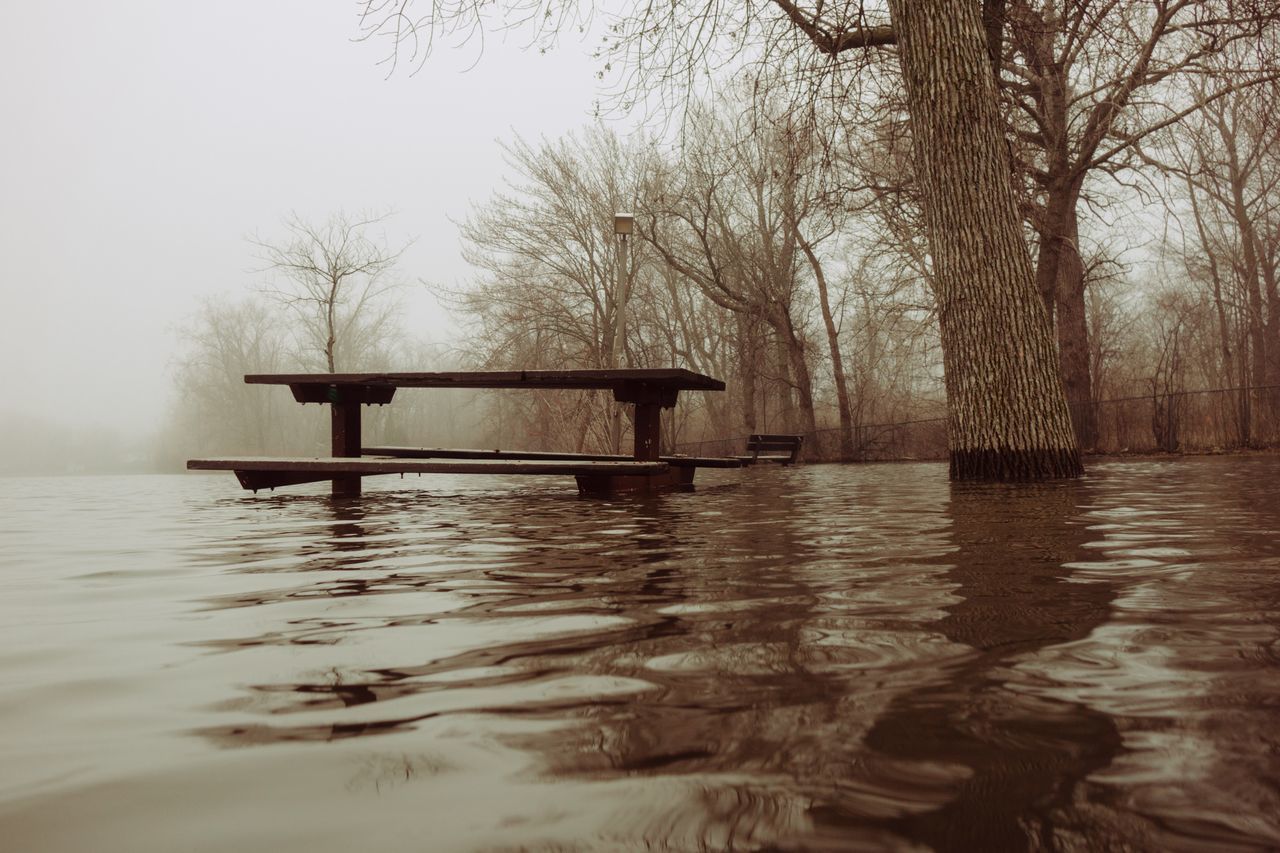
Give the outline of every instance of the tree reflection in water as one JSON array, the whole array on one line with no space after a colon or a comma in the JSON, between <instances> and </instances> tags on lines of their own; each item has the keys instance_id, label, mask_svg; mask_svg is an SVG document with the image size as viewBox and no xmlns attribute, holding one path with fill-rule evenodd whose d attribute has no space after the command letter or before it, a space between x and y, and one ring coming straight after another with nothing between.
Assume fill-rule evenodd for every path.
<instances>
[{"instance_id":1,"label":"tree reflection in water","mask_svg":"<svg viewBox=\"0 0 1280 853\"><path fill-rule=\"evenodd\" d=\"M1065 566L1084 558L1088 534L1079 507L1087 501L1085 484L1072 482L1043 485L992 485L952 484L949 511L956 550L948 577L959 585L955 592L961 599L936 626L948 638L977 652L951 668L943 680L898 698L867 735L867 744L879 752L924 763L948 763L966 767L970 774L942 808L892 821L893 829L938 849L963 850L1053 849L1053 813L1071 804L1077 789L1093 772L1110 764L1122 745L1114 720L1079 703L1051 700L1022 691L1007 669L1048 647L1081 639L1108 620L1115 584L1073 582Z\"/></svg>"},{"instance_id":2,"label":"tree reflection in water","mask_svg":"<svg viewBox=\"0 0 1280 853\"><path fill-rule=\"evenodd\" d=\"M43 499L20 488L8 502L19 532L10 597L19 642L9 650L6 839L14 849L179 849L203 838L205 849L240 849L269 837L280 851L375 849L902 849L1211 850L1280 849L1280 534L1280 458L1097 462L1083 483L1046 487L949 487L941 465L829 466L728 472L691 492L620 501L581 501L572 491L500 481L430 480L422 490L371 489L356 502L301 493L226 500L211 481L157 477L147 493L121 482L128 510L100 484L55 483ZM66 490L82 495L90 512L66 514Z\"/></svg>"},{"instance_id":3,"label":"tree reflection in water","mask_svg":"<svg viewBox=\"0 0 1280 853\"><path fill-rule=\"evenodd\" d=\"M738 546L755 558L746 565L728 559L690 567L693 577L672 578L666 590L684 580L704 609L683 611L685 630L600 662L615 672L628 657L640 664L633 674L662 682L664 694L618 707L584 708L592 723L573 745L538 737L520 744L545 756L549 776L662 777L685 802L655 798L647 811L635 805L631 830L649 843L804 843L830 849L908 838L941 849L1022 849L1049 844L1053 812L1071 802L1076 787L1118 753L1121 741L1111 718L1075 703L1055 702L1020 691L1009 683L1007 668L1045 648L1082 638L1107 619L1114 591L1108 583L1072 583L1065 565L1081 558L1088 533L1078 511L1086 486L1076 483L1047 486L953 486L944 512L951 547L934 559L951 596L937 621L925 626L867 618L831 607L833 585L844 579L856 587L865 552L844 565L817 546L802 509L782 494L752 507ZM904 599L915 581L909 560L903 560ZM868 662L872 639L890 647ZM715 601L751 604L740 609L718 607L707 599Z\"/></svg>"}]
</instances>

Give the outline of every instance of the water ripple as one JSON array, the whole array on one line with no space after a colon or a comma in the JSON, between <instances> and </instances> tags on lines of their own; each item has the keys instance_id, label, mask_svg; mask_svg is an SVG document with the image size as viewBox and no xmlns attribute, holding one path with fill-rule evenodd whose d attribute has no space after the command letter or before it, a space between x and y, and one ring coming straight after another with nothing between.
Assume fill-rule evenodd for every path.
<instances>
[{"instance_id":1,"label":"water ripple","mask_svg":"<svg viewBox=\"0 0 1280 853\"><path fill-rule=\"evenodd\" d=\"M173 850L272 849L939 849L1269 849L1280 845L1280 459L1264 458L1094 463L1085 481L1041 486L948 485L943 467L928 464L711 472L695 492L611 501L579 499L570 488L497 478L426 477L374 487L359 501L334 501L318 491L242 497L221 477L0 480L0 568L7 582L0 639L1 825L17 849Z\"/></svg>"}]
</instances>

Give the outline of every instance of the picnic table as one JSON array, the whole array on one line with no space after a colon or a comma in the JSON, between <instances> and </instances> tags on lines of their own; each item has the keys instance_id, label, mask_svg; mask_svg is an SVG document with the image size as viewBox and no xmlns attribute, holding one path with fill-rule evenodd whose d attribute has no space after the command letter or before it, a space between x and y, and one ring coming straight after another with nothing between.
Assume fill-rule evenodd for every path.
<instances>
[{"instance_id":1,"label":"picnic table","mask_svg":"<svg viewBox=\"0 0 1280 853\"><path fill-rule=\"evenodd\" d=\"M187 460L189 470L234 470L243 488L254 489L331 480L334 495L359 495L362 477L376 474L435 473L570 474L576 477L580 492L594 494L650 490L691 483L697 467L737 467L741 462L731 458L702 458L660 455L661 409L675 406L680 391L720 391L725 387L722 381L681 368L661 369L561 370L380 373L251 374L244 377L248 384L288 385L297 402L327 404L331 411L331 457L306 458L280 457L222 457ZM521 451L362 446L361 406L389 404L399 388L544 389L586 389L611 390L616 401L634 406L634 442L632 456Z\"/></svg>"}]
</instances>

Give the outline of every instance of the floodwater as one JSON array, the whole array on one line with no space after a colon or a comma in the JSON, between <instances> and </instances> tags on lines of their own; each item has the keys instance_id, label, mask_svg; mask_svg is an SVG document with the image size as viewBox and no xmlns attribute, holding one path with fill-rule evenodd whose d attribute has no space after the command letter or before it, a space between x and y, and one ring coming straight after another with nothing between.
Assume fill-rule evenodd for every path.
<instances>
[{"instance_id":1,"label":"floodwater","mask_svg":"<svg viewBox=\"0 0 1280 853\"><path fill-rule=\"evenodd\" d=\"M578 499L570 481L441 477L385 481L357 501L334 502L315 487L249 496L228 476L0 479L0 849L7 851L700 850L1253 850L1280 846L1280 457L1096 462L1083 482L1037 486L949 485L943 465L819 466L702 473L697 491L614 501Z\"/></svg>"}]
</instances>

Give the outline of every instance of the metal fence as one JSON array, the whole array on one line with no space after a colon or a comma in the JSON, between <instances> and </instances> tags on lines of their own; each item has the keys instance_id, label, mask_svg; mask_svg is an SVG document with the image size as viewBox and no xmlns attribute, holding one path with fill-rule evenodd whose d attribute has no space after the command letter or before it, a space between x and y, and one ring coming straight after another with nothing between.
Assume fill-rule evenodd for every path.
<instances>
[{"instance_id":1,"label":"metal fence","mask_svg":"<svg viewBox=\"0 0 1280 853\"><path fill-rule=\"evenodd\" d=\"M1092 451L1100 454L1205 452L1280 447L1280 385L1158 393L1105 400L1092 405L1096 421L1096 439ZM893 423L861 425L854 428L851 448L842 447L840 428L823 429L805 434L802 458L805 462L943 460L947 458L946 421L942 416ZM675 444L677 453L700 456L723 456L743 453L747 436L741 436Z\"/></svg>"},{"instance_id":2,"label":"metal fence","mask_svg":"<svg viewBox=\"0 0 1280 853\"><path fill-rule=\"evenodd\" d=\"M1096 405L1097 435L1096 450L1105 453L1202 452L1280 446L1280 385L1160 393L1107 400Z\"/></svg>"}]
</instances>

